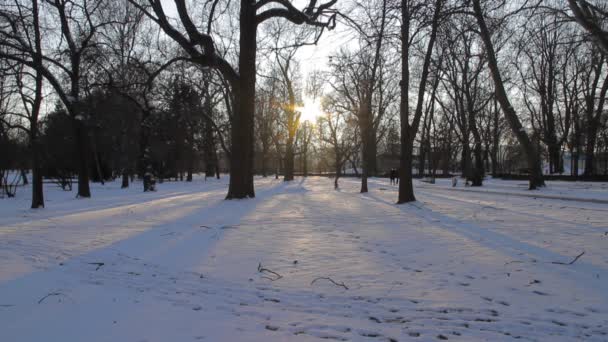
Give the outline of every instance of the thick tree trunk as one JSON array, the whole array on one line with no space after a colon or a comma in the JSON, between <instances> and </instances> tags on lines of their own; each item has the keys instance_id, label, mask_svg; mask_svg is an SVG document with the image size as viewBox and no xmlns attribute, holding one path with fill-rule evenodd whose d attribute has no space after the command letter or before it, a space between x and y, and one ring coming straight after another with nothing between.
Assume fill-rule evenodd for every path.
<instances>
[{"instance_id":1,"label":"thick tree trunk","mask_svg":"<svg viewBox=\"0 0 608 342\"><path fill-rule=\"evenodd\" d=\"M130 187L129 186L129 175L127 171L125 170L123 170L122 175L122 180L121 187L122 189Z\"/></svg>"},{"instance_id":2,"label":"thick tree trunk","mask_svg":"<svg viewBox=\"0 0 608 342\"><path fill-rule=\"evenodd\" d=\"M32 151L32 197L31 208L34 209L44 207L43 180L41 164L41 152L38 138L39 134L38 127L38 119L40 112L42 100L43 77L39 70L36 70L35 83L35 95L32 104L30 122L30 143ZM41 42L41 36L39 20L39 13L38 0L32 0L35 47L38 53L34 58L35 62L39 67L43 64L40 52L42 51Z\"/></svg>"},{"instance_id":3,"label":"thick tree trunk","mask_svg":"<svg viewBox=\"0 0 608 342\"><path fill-rule=\"evenodd\" d=\"M412 134L409 123L409 84L410 80L409 65L409 37L410 31L409 5L407 0L401 0L401 15L402 19L401 36L401 61L402 77L400 83L400 93L401 97L400 106L400 144L401 142L400 151L399 185L398 200L398 204L414 201L416 200L413 189L412 171L413 137L409 137Z\"/></svg>"},{"instance_id":4,"label":"thick tree trunk","mask_svg":"<svg viewBox=\"0 0 608 342\"><path fill-rule=\"evenodd\" d=\"M334 189L338 191L339 187L338 181L341 175L341 170L342 166L339 161L341 156L337 155L336 156L335 177L334 182Z\"/></svg>"},{"instance_id":5,"label":"thick tree trunk","mask_svg":"<svg viewBox=\"0 0 608 342\"><path fill-rule=\"evenodd\" d=\"M477 128L475 121L471 119L470 125L474 140L475 145L474 150L475 163L472 172L471 176L472 186L482 186L485 172L484 167L483 154L482 141L481 136Z\"/></svg>"},{"instance_id":6,"label":"thick tree trunk","mask_svg":"<svg viewBox=\"0 0 608 342\"><path fill-rule=\"evenodd\" d=\"M425 157L426 151L426 147L425 147L423 142L424 138L422 138L420 143L418 159L419 161L418 170L418 174L422 177L424 176L425 172L425 167L426 167L425 163L426 159Z\"/></svg>"},{"instance_id":7,"label":"thick tree trunk","mask_svg":"<svg viewBox=\"0 0 608 342\"><path fill-rule=\"evenodd\" d=\"M254 118L255 99L257 34L255 5L252 1L242 0L240 14L240 33L239 70L240 76L235 91L236 111L232 124L232 140L229 189L226 199L238 199L255 197L253 177Z\"/></svg>"},{"instance_id":8,"label":"thick tree trunk","mask_svg":"<svg viewBox=\"0 0 608 342\"><path fill-rule=\"evenodd\" d=\"M103 185L105 185L105 176L101 167L98 151L97 153L97 146L95 141L95 137L93 137L92 145L93 155L95 165L95 169L100 182Z\"/></svg>"},{"instance_id":9,"label":"thick tree trunk","mask_svg":"<svg viewBox=\"0 0 608 342\"><path fill-rule=\"evenodd\" d=\"M143 191L146 192L155 190L154 184L153 167L152 169L151 158L149 148L149 141L150 129L149 125L148 120L150 116L150 112L146 110L142 110L142 115L140 127L140 131L139 172L142 178L143 182Z\"/></svg>"},{"instance_id":10,"label":"thick tree trunk","mask_svg":"<svg viewBox=\"0 0 608 342\"><path fill-rule=\"evenodd\" d=\"M561 159L561 150L560 146L556 143L551 143L553 144L548 144L548 148L550 168L550 173L560 173L563 171Z\"/></svg>"},{"instance_id":11,"label":"thick tree trunk","mask_svg":"<svg viewBox=\"0 0 608 342\"><path fill-rule=\"evenodd\" d=\"M303 152L302 158L302 163L303 175L304 177L308 177L308 159L307 152L309 152L305 149Z\"/></svg>"},{"instance_id":12,"label":"thick tree trunk","mask_svg":"<svg viewBox=\"0 0 608 342\"><path fill-rule=\"evenodd\" d=\"M595 150L598 124L591 121L588 125L587 133L586 135L587 139L585 147L585 163L584 176L588 177L595 174L594 166L595 158Z\"/></svg>"},{"instance_id":13,"label":"thick tree trunk","mask_svg":"<svg viewBox=\"0 0 608 342\"><path fill-rule=\"evenodd\" d=\"M480 34L485 46L488 58L488 64L494 81L497 100L500 104L504 114L515 136L525 152L528 165L530 178L529 181L529 189L531 190L545 185L542 171L540 155L529 138L508 98L498 66L496 55L489 31L487 27L480 3L480 0L473 0L474 13L478 23Z\"/></svg>"},{"instance_id":14,"label":"thick tree trunk","mask_svg":"<svg viewBox=\"0 0 608 342\"><path fill-rule=\"evenodd\" d=\"M78 157L78 188L77 197L90 198L91 196L89 181L88 152L88 137L83 119L77 117L72 119L77 148Z\"/></svg>"},{"instance_id":15,"label":"thick tree trunk","mask_svg":"<svg viewBox=\"0 0 608 342\"><path fill-rule=\"evenodd\" d=\"M473 170L472 179L472 186L482 186L483 184L484 173L485 173L484 167L483 154L481 142L476 142L474 150L475 158L475 165Z\"/></svg>"},{"instance_id":16,"label":"thick tree trunk","mask_svg":"<svg viewBox=\"0 0 608 342\"><path fill-rule=\"evenodd\" d=\"M284 164L285 171L284 174L284 181L292 181L294 178L294 160L293 141L289 138L286 145L286 150Z\"/></svg>"},{"instance_id":17,"label":"thick tree trunk","mask_svg":"<svg viewBox=\"0 0 608 342\"><path fill-rule=\"evenodd\" d=\"M413 187L412 171L413 143L404 142L402 138L402 150L400 162L399 177L399 194L398 203L404 203L414 201L416 200Z\"/></svg>"},{"instance_id":18,"label":"thick tree trunk","mask_svg":"<svg viewBox=\"0 0 608 342\"><path fill-rule=\"evenodd\" d=\"M29 183L27 176L27 173L25 169L21 169L20 172L20 173L22 180L23 185L28 185Z\"/></svg>"},{"instance_id":19,"label":"thick tree trunk","mask_svg":"<svg viewBox=\"0 0 608 342\"><path fill-rule=\"evenodd\" d=\"M32 136L32 179L32 199L31 208L34 209L44 207L43 182L42 172L40 162L40 153L37 139L37 135Z\"/></svg>"},{"instance_id":20,"label":"thick tree trunk","mask_svg":"<svg viewBox=\"0 0 608 342\"><path fill-rule=\"evenodd\" d=\"M495 177L498 175L499 163L498 159L500 144L499 120L498 103L495 97L494 99L494 111L493 124L492 141L491 164L492 176Z\"/></svg>"},{"instance_id":21,"label":"thick tree trunk","mask_svg":"<svg viewBox=\"0 0 608 342\"><path fill-rule=\"evenodd\" d=\"M186 181L188 182L192 182L193 178L193 168L192 164L193 164L190 160L189 164L189 168L188 166Z\"/></svg>"},{"instance_id":22,"label":"thick tree trunk","mask_svg":"<svg viewBox=\"0 0 608 342\"><path fill-rule=\"evenodd\" d=\"M365 103L359 114L359 126L361 137L361 146L363 167L362 171L361 186L360 192L364 193L368 192L368 177L375 175L376 159L376 140L373 127L373 116L370 110L369 103Z\"/></svg>"}]
</instances>

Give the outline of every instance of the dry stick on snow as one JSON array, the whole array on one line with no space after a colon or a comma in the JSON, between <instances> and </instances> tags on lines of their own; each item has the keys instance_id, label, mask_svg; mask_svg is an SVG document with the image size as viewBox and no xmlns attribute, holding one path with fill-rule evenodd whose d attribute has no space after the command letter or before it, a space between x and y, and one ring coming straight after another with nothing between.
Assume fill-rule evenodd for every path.
<instances>
[{"instance_id":1,"label":"dry stick on snow","mask_svg":"<svg viewBox=\"0 0 608 342\"><path fill-rule=\"evenodd\" d=\"M585 254L584 250L583 252L582 252L574 258L571 262L567 263L556 261L552 262L552 264L566 265L570 265L574 264L577 260Z\"/></svg>"},{"instance_id":2,"label":"dry stick on snow","mask_svg":"<svg viewBox=\"0 0 608 342\"><path fill-rule=\"evenodd\" d=\"M342 282L338 283L329 277L316 277L311 283L312 286L317 280L327 280L334 284L334 285L342 287L347 290L350 289Z\"/></svg>"},{"instance_id":3,"label":"dry stick on snow","mask_svg":"<svg viewBox=\"0 0 608 342\"><path fill-rule=\"evenodd\" d=\"M50 293L41 298L38 302L38 304L40 304L47 298L51 296L58 296L63 295L62 293L58 292L54 292Z\"/></svg>"},{"instance_id":4,"label":"dry stick on snow","mask_svg":"<svg viewBox=\"0 0 608 342\"><path fill-rule=\"evenodd\" d=\"M275 278L274 278L267 276L263 276L262 278L268 279L272 281L274 281L278 280L282 278L282 276L276 272L273 271L269 269L263 267L261 263L259 263L258 268L258 272L261 273L266 273L264 272L271 274L275 276Z\"/></svg>"},{"instance_id":5,"label":"dry stick on snow","mask_svg":"<svg viewBox=\"0 0 608 342\"><path fill-rule=\"evenodd\" d=\"M94 270L96 271L100 269L101 267L105 265L105 263L101 262L94 262L90 263L87 263L91 265L95 265L98 267Z\"/></svg>"}]
</instances>

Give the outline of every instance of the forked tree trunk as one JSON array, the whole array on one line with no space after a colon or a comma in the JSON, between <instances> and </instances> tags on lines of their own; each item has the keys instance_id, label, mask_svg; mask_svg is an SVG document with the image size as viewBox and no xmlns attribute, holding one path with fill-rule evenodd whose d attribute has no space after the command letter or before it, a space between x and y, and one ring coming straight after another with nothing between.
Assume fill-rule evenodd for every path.
<instances>
[{"instance_id":1,"label":"forked tree trunk","mask_svg":"<svg viewBox=\"0 0 608 342\"><path fill-rule=\"evenodd\" d=\"M438 27L441 9L443 4L443 0L439 0L435 1L435 8L433 16L431 32L429 36L418 91L417 105L411 125L409 122L409 83L410 79L409 66L409 55L410 21L409 2L406 0L401 0L401 15L402 19L401 36L401 56L402 78L400 83L401 87L400 117L401 123L401 152L400 159L398 204L411 202L416 200L413 189L412 170L413 148L414 141L419 127L420 120L422 115L424 95L428 78L432 54L437 34Z\"/></svg>"}]
</instances>

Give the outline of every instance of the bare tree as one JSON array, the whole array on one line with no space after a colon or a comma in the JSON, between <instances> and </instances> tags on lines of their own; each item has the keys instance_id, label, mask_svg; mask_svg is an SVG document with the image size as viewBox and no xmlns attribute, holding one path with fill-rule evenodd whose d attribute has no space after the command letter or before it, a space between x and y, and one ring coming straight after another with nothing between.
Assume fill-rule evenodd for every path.
<instances>
[{"instance_id":1,"label":"bare tree","mask_svg":"<svg viewBox=\"0 0 608 342\"><path fill-rule=\"evenodd\" d=\"M36 70L47 80L63 103L72 119L74 133L78 154L78 197L90 197L88 162L89 142L86 124L87 113L83 112L82 96L83 97L82 83L92 56L91 52L96 46L95 37L100 28L109 24L104 13L108 1L102 0L93 2L84 0L49 0L44 2L43 13L49 16L48 21L56 20L59 24L55 31L46 30L45 35L54 35L55 41L49 40L49 44L58 46L54 48L41 47L44 54L36 50L35 45L28 43L28 28L33 25L38 27L33 30L42 30L39 21L32 21L34 8L40 12L39 6L27 7L23 0L14 0L11 6L7 5L0 9L0 18L2 26L0 44L3 48L0 52L0 56Z\"/></svg>"},{"instance_id":2,"label":"bare tree","mask_svg":"<svg viewBox=\"0 0 608 342\"><path fill-rule=\"evenodd\" d=\"M416 200L413 189L412 170L412 164L414 143L423 113L423 107L431 60L439 26L442 12L445 2L444 0L437 0L427 7L431 12L430 23L421 23L421 27L430 25L430 31L428 35L419 84L417 102L413 115L410 115L409 95L410 87L410 48L413 40L423 29L416 29L412 35L411 29L414 24L413 19L416 12L425 8L425 6L415 5L407 0L401 0L401 7L401 70L402 68L400 114L401 130L400 180L399 184L398 205Z\"/></svg>"},{"instance_id":3,"label":"bare tree","mask_svg":"<svg viewBox=\"0 0 608 342\"><path fill-rule=\"evenodd\" d=\"M602 22L608 21L608 11L605 6L603 8L585 0L568 0L568 5L573 14L575 20L590 34L592 38L604 53L608 54L608 31L602 26Z\"/></svg>"},{"instance_id":4,"label":"bare tree","mask_svg":"<svg viewBox=\"0 0 608 342\"><path fill-rule=\"evenodd\" d=\"M481 6L480 0L473 0L472 2L475 17L479 27L479 33L485 47L488 60L488 64L492 77L494 81L496 97L509 124L513 133L524 151L527 159L530 178L528 187L532 190L545 185L542 172L541 161L539 152L522 125L516 111L509 100L500 71L493 42L492 41L491 32L486 23L486 17Z\"/></svg>"},{"instance_id":5,"label":"bare tree","mask_svg":"<svg viewBox=\"0 0 608 342\"><path fill-rule=\"evenodd\" d=\"M216 46L217 40L212 31L214 22L217 18L218 6L229 6L229 1L214 0L205 4L207 25L202 29L198 27L193 20L185 0L174 0L179 18L179 22L184 32L174 25L167 16L160 0L129 0L161 27L166 34L180 45L191 61L203 67L215 68L221 72L228 82L234 95L235 113L232 119L230 181L227 199L254 197L253 170L254 126L256 75L257 30L260 25L273 18L283 18L297 25L305 24L320 28L321 33L324 28L332 28L335 24L335 15L331 8L338 0L331 0L317 5L317 0L310 0L304 10L299 10L289 1L260 0L256 1L240 0L239 23L239 41L238 70L230 64L228 60L217 53Z\"/></svg>"},{"instance_id":6,"label":"bare tree","mask_svg":"<svg viewBox=\"0 0 608 342\"><path fill-rule=\"evenodd\" d=\"M324 99L323 106L325 114L317 120L317 124L320 144L327 146L333 153L335 178L334 179L334 189L338 190L339 186L338 181L341 176L344 165L356 148L354 136L356 135L356 124L352 118L349 122L347 114L337 106L338 102L330 95Z\"/></svg>"}]
</instances>

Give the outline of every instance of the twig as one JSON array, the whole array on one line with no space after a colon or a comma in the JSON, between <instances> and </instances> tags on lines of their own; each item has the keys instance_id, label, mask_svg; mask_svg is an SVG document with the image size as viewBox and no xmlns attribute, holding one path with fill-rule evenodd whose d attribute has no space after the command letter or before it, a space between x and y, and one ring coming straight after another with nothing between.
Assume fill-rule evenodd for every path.
<instances>
[{"instance_id":1,"label":"twig","mask_svg":"<svg viewBox=\"0 0 608 342\"><path fill-rule=\"evenodd\" d=\"M553 264L566 265L570 265L574 264L577 260L585 254L584 250L583 252L582 252L574 258L571 262L567 263L556 261L552 262Z\"/></svg>"},{"instance_id":2,"label":"twig","mask_svg":"<svg viewBox=\"0 0 608 342\"><path fill-rule=\"evenodd\" d=\"M327 280L334 284L334 285L342 287L347 290L350 289L342 282L338 283L329 277L316 277L311 283L312 286L317 280Z\"/></svg>"},{"instance_id":3,"label":"twig","mask_svg":"<svg viewBox=\"0 0 608 342\"><path fill-rule=\"evenodd\" d=\"M515 260L514 261L510 261L505 263L504 266L514 263L523 263L523 261Z\"/></svg>"},{"instance_id":4,"label":"twig","mask_svg":"<svg viewBox=\"0 0 608 342\"><path fill-rule=\"evenodd\" d=\"M94 262L90 263L87 263L91 265L95 265L98 267L94 270L96 271L100 269L101 267L105 265L105 263L101 262Z\"/></svg>"},{"instance_id":5,"label":"twig","mask_svg":"<svg viewBox=\"0 0 608 342\"><path fill-rule=\"evenodd\" d=\"M41 298L38 302L38 304L40 304L47 298L51 296L56 296L63 295L62 293L58 292L54 292L50 293Z\"/></svg>"},{"instance_id":6,"label":"twig","mask_svg":"<svg viewBox=\"0 0 608 342\"><path fill-rule=\"evenodd\" d=\"M259 263L258 268L258 272L263 273L265 272L271 274L275 276L275 277L264 276L261 278L265 278L268 279L272 281L275 281L280 279L284 277L279 274L269 269L263 267L261 263Z\"/></svg>"}]
</instances>

